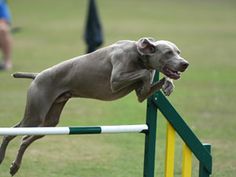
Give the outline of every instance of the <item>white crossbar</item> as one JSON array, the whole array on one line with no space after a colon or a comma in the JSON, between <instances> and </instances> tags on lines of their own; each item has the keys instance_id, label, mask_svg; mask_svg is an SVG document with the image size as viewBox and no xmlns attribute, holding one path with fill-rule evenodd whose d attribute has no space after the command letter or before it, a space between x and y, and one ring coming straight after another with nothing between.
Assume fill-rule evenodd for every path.
<instances>
[{"instance_id":1,"label":"white crossbar","mask_svg":"<svg viewBox=\"0 0 236 177\"><path fill-rule=\"evenodd\" d=\"M69 127L29 127L25 128L19 127L21 128L0 128L0 135L33 135L58 135L69 134L69 131L70 133Z\"/></svg>"},{"instance_id":2,"label":"white crossbar","mask_svg":"<svg viewBox=\"0 0 236 177\"><path fill-rule=\"evenodd\" d=\"M141 124L139 125L122 125L102 126L89 126L87 127L83 126L77 127L27 127L7 128L0 128L0 136L3 135L3 136L10 135L50 135L79 134L92 134L111 133L132 133L130 132L137 133L145 132L148 130L148 126L145 124Z\"/></svg>"},{"instance_id":3,"label":"white crossbar","mask_svg":"<svg viewBox=\"0 0 236 177\"><path fill-rule=\"evenodd\" d=\"M101 133L124 133L139 132L146 131L148 130L148 126L146 124L142 124L140 125L125 125L109 126L101 126Z\"/></svg>"}]
</instances>

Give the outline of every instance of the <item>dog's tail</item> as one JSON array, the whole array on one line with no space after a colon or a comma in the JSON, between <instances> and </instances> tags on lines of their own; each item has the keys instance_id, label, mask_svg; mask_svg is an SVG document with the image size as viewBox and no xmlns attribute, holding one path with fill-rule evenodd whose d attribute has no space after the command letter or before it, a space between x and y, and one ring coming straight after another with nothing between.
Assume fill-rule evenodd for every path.
<instances>
[{"instance_id":1,"label":"dog's tail","mask_svg":"<svg viewBox=\"0 0 236 177\"><path fill-rule=\"evenodd\" d=\"M11 75L15 78L24 78L35 79L35 78L38 74L39 73L34 73L20 72L16 72L18 73L14 73Z\"/></svg>"}]
</instances>

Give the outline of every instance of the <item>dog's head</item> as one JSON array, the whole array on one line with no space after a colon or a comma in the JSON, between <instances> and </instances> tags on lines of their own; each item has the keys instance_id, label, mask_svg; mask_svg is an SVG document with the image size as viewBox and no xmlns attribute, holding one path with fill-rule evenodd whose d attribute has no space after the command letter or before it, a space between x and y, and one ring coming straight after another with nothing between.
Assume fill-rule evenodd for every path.
<instances>
[{"instance_id":1,"label":"dog's head","mask_svg":"<svg viewBox=\"0 0 236 177\"><path fill-rule=\"evenodd\" d=\"M154 69L158 70L168 77L176 80L180 78L180 73L185 71L187 68L189 64L185 59L180 56L180 51L177 47L176 45L171 42L162 40L158 41L153 40L155 39L149 38L141 38L137 43L137 50L139 54L141 59L144 63L145 66L149 69Z\"/></svg>"}]
</instances>

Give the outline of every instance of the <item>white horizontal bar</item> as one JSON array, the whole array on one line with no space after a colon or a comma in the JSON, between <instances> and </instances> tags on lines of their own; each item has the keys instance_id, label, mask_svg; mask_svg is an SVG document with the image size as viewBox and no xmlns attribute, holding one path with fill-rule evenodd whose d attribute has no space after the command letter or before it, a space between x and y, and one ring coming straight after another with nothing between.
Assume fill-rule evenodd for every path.
<instances>
[{"instance_id":1,"label":"white horizontal bar","mask_svg":"<svg viewBox=\"0 0 236 177\"><path fill-rule=\"evenodd\" d=\"M0 135L33 135L58 135L69 134L70 130L69 131L69 127L21 127L19 128L0 128Z\"/></svg>"},{"instance_id":2,"label":"white horizontal bar","mask_svg":"<svg viewBox=\"0 0 236 177\"><path fill-rule=\"evenodd\" d=\"M74 134L91 134L91 130L94 133L129 133L134 132L139 133L148 130L148 126L145 124L142 124L138 125L122 125L102 126L91 126L85 127L87 126L75 127L27 127L7 128L0 128L0 136L3 135L51 135L55 135Z\"/></svg>"},{"instance_id":3,"label":"white horizontal bar","mask_svg":"<svg viewBox=\"0 0 236 177\"><path fill-rule=\"evenodd\" d=\"M140 125L125 125L109 126L101 126L101 133L132 133L130 132L138 133L143 131L147 131L148 130L148 126L146 124L142 124Z\"/></svg>"}]
</instances>

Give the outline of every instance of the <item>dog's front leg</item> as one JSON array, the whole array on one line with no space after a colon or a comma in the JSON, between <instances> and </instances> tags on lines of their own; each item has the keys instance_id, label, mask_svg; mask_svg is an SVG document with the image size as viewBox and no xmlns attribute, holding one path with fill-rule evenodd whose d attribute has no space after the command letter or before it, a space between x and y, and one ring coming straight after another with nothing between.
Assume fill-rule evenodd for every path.
<instances>
[{"instance_id":1,"label":"dog's front leg","mask_svg":"<svg viewBox=\"0 0 236 177\"><path fill-rule=\"evenodd\" d=\"M166 78L162 78L162 79L151 85L150 89L148 91L144 91L142 88L136 89L136 93L138 97L138 101L141 102L143 102L145 99L154 94L154 93L162 88L165 82Z\"/></svg>"},{"instance_id":2,"label":"dog's front leg","mask_svg":"<svg viewBox=\"0 0 236 177\"><path fill-rule=\"evenodd\" d=\"M123 89L127 89L128 90L133 89L130 87L134 87L135 83L138 87L138 85L145 85L144 89L150 89L151 85L150 83L151 77L152 72L146 69L142 69L137 65L135 65L135 59L131 58L128 57L131 57L126 55L128 54L122 51L123 50L119 50L115 52L115 53L111 58L112 69L110 82L112 91L115 92L113 93L118 92ZM150 84L145 84L148 83Z\"/></svg>"},{"instance_id":3,"label":"dog's front leg","mask_svg":"<svg viewBox=\"0 0 236 177\"><path fill-rule=\"evenodd\" d=\"M139 83L145 82L150 83L150 73L148 70L144 69L140 70L131 72L124 72L116 71L112 72L111 81L111 87L113 92L117 92L121 90L129 87L136 83L141 82ZM143 84L146 86L142 89L148 90L150 89L151 85L152 84Z\"/></svg>"},{"instance_id":4,"label":"dog's front leg","mask_svg":"<svg viewBox=\"0 0 236 177\"><path fill-rule=\"evenodd\" d=\"M165 82L162 88L162 90L166 96L168 96L173 92L174 88L173 80L167 77L166 76Z\"/></svg>"}]
</instances>

